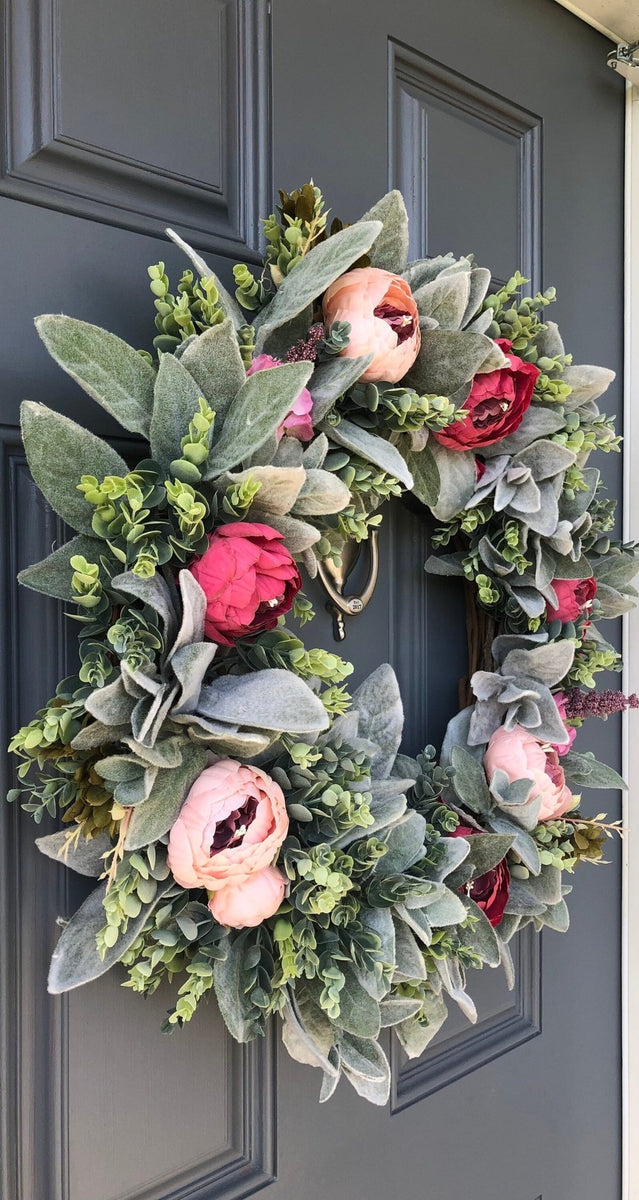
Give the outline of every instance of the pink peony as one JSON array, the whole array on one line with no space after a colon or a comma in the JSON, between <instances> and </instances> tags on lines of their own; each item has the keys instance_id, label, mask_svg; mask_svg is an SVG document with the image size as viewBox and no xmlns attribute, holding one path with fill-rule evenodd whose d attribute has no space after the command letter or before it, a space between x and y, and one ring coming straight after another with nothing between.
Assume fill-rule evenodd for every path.
<instances>
[{"instance_id":1,"label":"pink peony","mask_svg":"<svg viewBox=\"0 0 639 1200\"><path fill-rule=\"evenodd\" d=\"M312 412L313 404L312 397L306 386L298 395L288 416L284 418L277 431L278 441L285 434L301 441L310 441L313 436ZM248 376L261 371L281 365L281 360L266 354L260 354L254 357L246 372Z\"/></svg>"},{"instance_id":2,"label":"pink peony","mask_svg":"<svg viewBox=\"0 0 639 1200\"><path fill-rule=\"evenodd\" d=\"M386 381L392 383L400 381L413 364L420 349L421 339L418 310L409 285L401 277L379 268L368 267L355 269L338 278L326 291L323 302L324 321L327 331L335 321L347 321L351 326L349 345L341 352L344 357L357 357L373 353L374 359L360 377L361 382Z\"/></svg>"},{"instance_id":3,"label":"pink peony","mask_svg":"<svg viewBox=\"0 0 639 1200\"><path fill-rule=\"evenodd\" d=\"M284 796L278 784L261 769L229 759L220 759L201 773L194 783L170 832L168 852L169 867L176 881L184 888L204 888L211 894L209 906L217 920L235 928L257 925L276 912L283 898L285 879L272 865L286 836L289 823Z\"/></svg>"},{"instance_id":4,"label":"pink peony","mask_svg":"<svg viewBox=\"0 0 639 1200\"><path fill-rule=\"evenodd\" d=\"M189 568L206 595L207 603L205 623L206 636L221 645L231 645L240 638L274 628L280 615L289 611L302 582L296 563L283 543L282 535L270 526L256 523L234 522L220 527L210 536L208 549Z\"/></svg>"},{"instance_id":5,"label":"pink peony","mask_svg":"<svg viewBox=\"0 0 639 1200\"><path fill-rule=\"evenodd\" d=\"M535 384L540 372L534 364L524 361L512 352L510 340L496 338L496 343L506 354L508 365L493 371L478 374L474 377L470 393L463 406L468 415L444 430L433 434L437 441L449 449L463 451L490 446L514 432L519 426L531 402Z\"/></svg>"},{"instance_id":6,"label":"pink peony","mask_svg":"<svg viewBox=\"0 0 639 1200\"><path fill-rule=\"evenodd\" d=\"M571 748L577 735L577 731L575 727L566 724L567 713L566 698L563 692L557 692L553 697L560 717L565 726L569 740L567 744L562 745L554 744L552 748L556 751L559 756L567 754Z\"/></svg>"},{"instance_id":7,"label":"pink peony","mask_svg":"<svg viewBox=\"0 0 639 1200\"><path fill-rule=\"evenodd\" d=\"M522 726L515 726L511 731L502 726L490 738L484 758L484 768L489 781L497 769L503 771L511 782L520 779L531 779L534 785L531 796L541 798L539 821L560 817L572 806L573 798L569 788L566 784L564 772L560 765L557 751L552 747L541 742Z\"/></svg>"},{"instance_id":8,"label":"pink peony","mask_svg":"<svg viewBox=\"0 0 639 1200\"><path fill-rule=\"evenodd\" d=\"M209 902L209 907L214 917L220 924L235 928L240 928L257 925L276 912L284 898L286 882L281 872L276 868L268 867L248 879L246 883L236 886L224 887L214 893Z\"/></svg>"},{"instance_id":9,"label":"pink peony","mask_svg":"<svg viewBox=\"0 0 639 1200\"><path fill-rule=\"evenodd\" d=\"M597 590L597 585L593 576L585 579L573 579L569 580L553 579L551 585L557 596L557 608L547 603L546 614L548 621L559 620L563 623L574 621L590 607Z\"/></svg>"}]
</instances>

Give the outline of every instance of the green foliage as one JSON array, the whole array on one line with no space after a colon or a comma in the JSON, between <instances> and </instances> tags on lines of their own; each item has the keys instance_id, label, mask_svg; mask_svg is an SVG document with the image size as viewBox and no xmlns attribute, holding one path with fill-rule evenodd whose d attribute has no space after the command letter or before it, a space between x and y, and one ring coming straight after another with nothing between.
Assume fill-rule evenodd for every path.
<instances>
[{"instance_id":1,"label":"green foliage","mask_svg":"<svg viewBox=\"0 0 639 1200\"><path fill-rule=\"evenodd\" d=\"M171 293L169 279L165 271L164 261L149 267L150 289L154 297L154 306L156 310L155 324L158 334L153 341L154 347L161 352L172 352L183 341L199 332L218 324L225 319L215 278L211 276L202 276L196 284L191 269L184 270L177 287L177 296Z\"/></svg>"},{"instance_id":2,"label":"green foliage","mask_svg":"<svg viewBox=\"0 0 639 1200\"><path fill-rule=\"evenodd\" d=\"M279 191L280 201L277 214L272 214L262 222L267 245L265 263L275 286L279 286L285 277L305 256L312 247L325 237L327 215L321 191L311 182L289 194L283 191Z\"/></svg>"},{"instance_id":3,"label":"green foliage","mask_svg":"<svg viewBox=\"0 0 639 1200\"><path fill-rule=\"evenodd\" d=\"M376 384L356 385L337 406L338 413L366 429L392 433L409 433L425 429L440 431L468 414L463 408L457 409L447 396L427 395L421 396L414 390L402 387L380 388Z\"/></svg>"}]
</instances>

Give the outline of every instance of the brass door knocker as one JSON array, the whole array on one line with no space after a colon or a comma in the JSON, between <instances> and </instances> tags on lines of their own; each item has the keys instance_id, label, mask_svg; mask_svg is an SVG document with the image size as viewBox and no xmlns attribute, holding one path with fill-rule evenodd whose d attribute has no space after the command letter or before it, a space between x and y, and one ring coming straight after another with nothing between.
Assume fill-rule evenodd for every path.
<instances>
[{"instance_id":1,"label":"brass door knocker","mask_svg":"<svg viewBox=\"0 0 639 1200\"><path fill-rule=\"evenodd\" d=\"M333 617L333 633L336 641L343 641L346 635L346 630L344 617L360 614L368 604L373 595L378 578L379 564L378 530L372 529L367 542L369 557L369 568L367 578L361 594L345 595L344 591L347 581L360 557L363 543L348 540L344 545L341 564L336 566L331 559L319 564L318 575L329 598L326 607Z\"/></svg>"}]
</instances>

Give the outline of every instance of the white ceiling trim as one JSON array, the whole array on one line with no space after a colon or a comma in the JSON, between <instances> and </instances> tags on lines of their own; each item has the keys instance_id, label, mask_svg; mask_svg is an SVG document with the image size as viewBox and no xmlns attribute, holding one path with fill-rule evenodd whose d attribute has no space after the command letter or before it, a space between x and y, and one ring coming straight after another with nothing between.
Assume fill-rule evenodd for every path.
<instances>
[{"instance_id":1,"label":"white ceiling trim","mask_svg":"<svg viewBox=\"0 0 639 1200\"><path fill-rule=\"evenodd\" d=\"M639 7L635 0L581 0L581 3L574 3L570 0L555 0L559 4L596 29L615 43L628 42L639 39Z\"/></svg>"}]
</instances>

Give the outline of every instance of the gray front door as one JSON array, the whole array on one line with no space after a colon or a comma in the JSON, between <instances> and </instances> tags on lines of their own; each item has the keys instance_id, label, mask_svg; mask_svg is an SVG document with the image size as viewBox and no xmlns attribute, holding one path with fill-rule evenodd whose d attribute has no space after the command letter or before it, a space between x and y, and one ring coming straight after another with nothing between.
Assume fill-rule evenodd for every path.
<instances>
[{"instance_id":1,"label":"gray front door","mask_svg":"<svg viewBox=\"0 0 639 1200\"><path fill-rule=\"evenodd\" d=\"M145 268L162 257L174 276L181 263L160 232L169 223L209 255L227 279L233 259L256 254L259 215L271 211L273 183L290 189L313 175L341 219L354 219L391 185L402 189L410 211L415 254L471 250L504 281L519 265L535 287L558 285L558 318L575 359L621 368L623 88L605 67L606 41L550 0L395 0L259 0L135 0L5 0L4 160L0 182L2 313L0 336L1 688L2 741L52 693L73 644L73 630L53 604L16 588L15 570L46 555L60 532L29 479L16 426L20 399L41 400L108 435L108 419L54 367L34 334L32 317L57 310L106 326L140 347L151 342L153 313ZM579 871L568 936L522 937L516 952L519 983L511 995L487 969L475 983L481 1021L473 1028L454 1018L416 1064L393 1052L394 1093L389 1110L372 1110L345 1085L320 1109L316 1074L290 1061L274 1039L242 1051L228 1039L212 1003L185 1031L164 1039L158 1030L167 1003L161 992L145 1003L120 987L116 973L62 999L45 995L46 965L56 937L55 916L75 906L62 869L36 855L29 816L5 805L0 810L2 837L3 1200L237 1200L263 1187L270 1200L383 1200L403 1196L436 1200L612 1200L619 1188L618 964L618 881L614 868ZM371 607L349 626L345 650L360 677L386 658L397 668L407 708L407 750L440 740L464 667L463 610L457 589L424 577L425 525L418 515L398 505L385 521L381 582ZM619 731L612 721L589 733L593 750L613 764ZM330 622L322 613L308 637L331 644ZM619 492L618 462L604 464L611 493Z\"/></svg>"}]
</instances>

